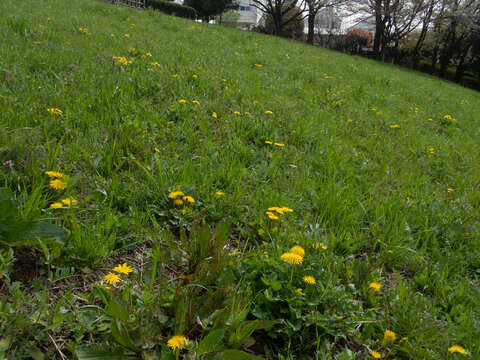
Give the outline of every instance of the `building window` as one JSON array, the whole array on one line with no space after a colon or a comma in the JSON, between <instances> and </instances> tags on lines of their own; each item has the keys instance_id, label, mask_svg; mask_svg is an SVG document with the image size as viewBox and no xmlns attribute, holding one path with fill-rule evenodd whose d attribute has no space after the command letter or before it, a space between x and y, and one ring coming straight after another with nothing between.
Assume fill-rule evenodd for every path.
<instances>
[{"instance_id":1,"label":"building window","mask_svg":"<svg viewBox=\"0 0 480 360\"><path fill-rule=\"evenodd\" d=\"M240 6L240 11L250 11L250 6Z\"/></svg>"}]
</instances>

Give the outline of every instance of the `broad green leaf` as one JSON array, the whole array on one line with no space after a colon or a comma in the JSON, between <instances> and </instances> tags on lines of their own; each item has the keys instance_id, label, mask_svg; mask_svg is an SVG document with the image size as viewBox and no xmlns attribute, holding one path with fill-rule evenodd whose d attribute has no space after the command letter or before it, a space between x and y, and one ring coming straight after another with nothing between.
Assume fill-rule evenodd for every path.
<instances>
[{"instance_id":1,"label":"broad green leaf","mask_svg":"<svg viewBox=\"0 0 480 360\"><path fill-rule=\"evenodd\" d=\"M197 353L200 355L211 352L218 351L222 344L223 339L225 334L225 330L221 329L217 329L212 331L204 338L199 342Z\"/></svg>"},{"instance_id":2,"label":"broad green leaf","mask_svg":"<svg viewBox=\"0 0 480 360\"><path fill-rule=\"evenodd\" d=\"M212 359L217 360L262 360L262 358L239 350L225 350L220 353L216 354L216 356Z\"/></svg>"},{"instance_id":3,"label":"broad green leaf","mask_svg":"<svg viewBox=\"0 0 480 360\"><path fill-rule=\"evenodd\" d=\"M96 348L91 348L87 346L80 346L75 349L75 355L78 360L132 360L136 357L129 356L124 354L124 349L105 350Z\"/></svg>"},{"instance_id":4,"label":"broad green leaf","mask_svg":"<svg viewBox=\"0 0 480 360\"><path fill-rule=\"evenodd\" d=\"M121 305L113 301L110 301L106 307L106 313L109 315L122 321L127 321L128 319L128 313L124 306Z\"/></svg>"},{"instance_id":5,"label":"broad green leaf","mask_svg":"<svg viewBox=\"0 0 480 360\"><path fill-rule=\"evenodd\" d=\"M111 323L111 329L112 335L117 343L135 352L138 352L138 350L134 343L132 341L129 334L128 329L123 326L119 321L114 319Z\"/></svg>"}]
</instances>

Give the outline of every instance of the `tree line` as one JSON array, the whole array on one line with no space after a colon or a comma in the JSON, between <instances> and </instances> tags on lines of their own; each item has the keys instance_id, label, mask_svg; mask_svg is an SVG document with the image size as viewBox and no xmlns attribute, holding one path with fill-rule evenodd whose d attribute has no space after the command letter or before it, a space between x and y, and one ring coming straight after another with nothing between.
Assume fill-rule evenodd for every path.
<instances>
[{"instance_id":1,"label":"tree line","mask_svg":"<svg viewBox=\"0 0 480 360\"><path fill-rule=\"evenodd\" d=\"M359 30L342 35L340 50L357 52L366 46L370 47L369 56L381 61L387 61L421 70L427 70L440 76L461 82L467 70L480 78L480 0L249 0L249 5L254 7L263 15L264 21L263 31L279 36L301 38L312 45L315 41L316 31L316 17L322 10L332 8L339 14L346 16L355 14L357 20L370 21L375 30L370 33ZM238 0L184 0L184 4L194 8L202 21L208 21L215 16L239 7ZM292 36L292 29L302 34L305 22L307 26L306 37ZM338 48L338 41L335 41L333 47ZM371 36L373 40L369 45Z\"/></svg>"}]
</instances>

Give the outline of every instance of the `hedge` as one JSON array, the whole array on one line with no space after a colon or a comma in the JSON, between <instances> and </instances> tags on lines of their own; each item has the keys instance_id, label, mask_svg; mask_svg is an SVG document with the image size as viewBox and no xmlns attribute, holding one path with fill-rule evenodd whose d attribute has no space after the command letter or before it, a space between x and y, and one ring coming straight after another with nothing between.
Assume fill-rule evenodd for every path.
<instances>
[{"instance_id":1,"label":"hedge","mask_svg":"<svg viewBox=\"0 0 480 360\"><path fill-rule=\"evenodd\" d=\"M187 18L192 19L196 19L197 15L196 11L191 7L182 5L172 2L161 0L146 0L146 6L163 12L167 14L179 17Z\"/></svg>"}]
</instances>

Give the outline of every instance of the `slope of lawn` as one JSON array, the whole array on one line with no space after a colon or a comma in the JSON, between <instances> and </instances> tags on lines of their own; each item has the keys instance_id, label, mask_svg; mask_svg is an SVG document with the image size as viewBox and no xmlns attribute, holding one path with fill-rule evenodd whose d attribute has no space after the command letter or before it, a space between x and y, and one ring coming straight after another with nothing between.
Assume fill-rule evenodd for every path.
<instances>
[{"instance_id":1,"label":"slope of lawn","mask_svg":"<svg viewBox=\"0 0 480 360\"><path fill-rule=\"evenodd\" d=\"M480 358L480 118L480 94L428 76L287 40L164 16L157 12L117 7L91 0L4 0L0 2L0 186L20 224L41 220L66 229L56 237L36 231L32 236L6 238L12 219L0 213L0 357L12 359L94 358L91 348L113 351L115 358L158 358L247 359L246 353L273 359L365 359L377 356L394 359L431 359ZM124 261L134 270L107 288L104 276ZM169 350L167 340L180 333L192 340L185 350ZM289 264L281 255L297 244L306 252L296 257L302 264ZM61 172L66 189L53 189L47 171Z\"/></svg>"}]
</instances>

